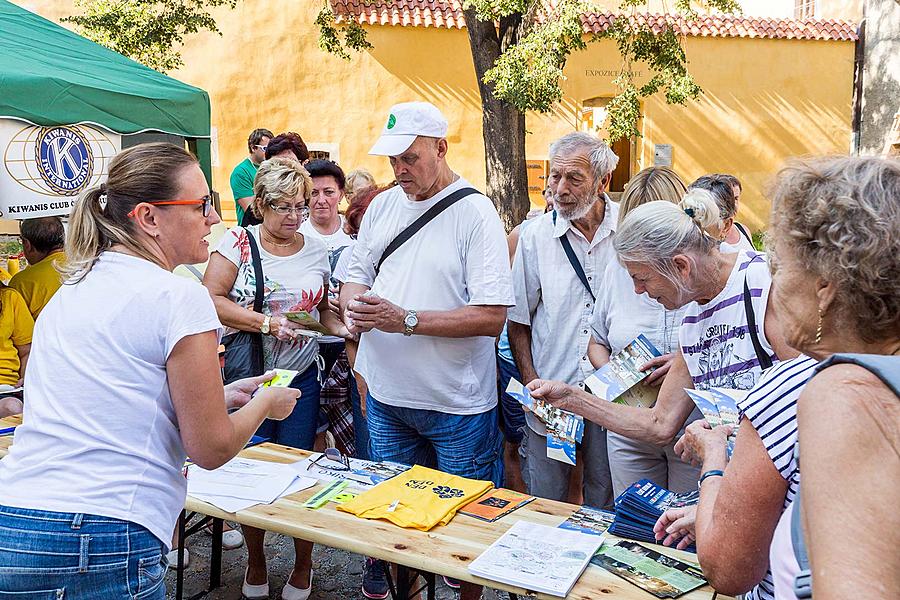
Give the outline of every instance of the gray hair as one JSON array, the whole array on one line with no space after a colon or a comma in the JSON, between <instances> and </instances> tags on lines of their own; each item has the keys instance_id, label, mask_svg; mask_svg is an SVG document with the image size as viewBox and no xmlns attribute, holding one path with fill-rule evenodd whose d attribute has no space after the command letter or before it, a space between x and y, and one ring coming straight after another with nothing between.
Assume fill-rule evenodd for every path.
<instances>
[{"instance_id":1,"label":"gray hair","mask_svg":"<svg viewBox=\"0 0 900 600\"><path fill-rule=\"evenodd\" d=\"M663 200L652 201L634 208L624 219L614 237L613 242L619 261L646 264L672 282L681 292L685 291L685 283L679 276L672 259L677 255L686 255L693 261L695 257L709 255L718 249L720 242L717 236L722 223L717 206L711 194L705 190L695 189L687 192L682 201L678 204Z\"/></svg>"},{"instance_id":2,"label":"gray hair","mask_svg":"<svg viewBox=\"0 0 900 600\"><path fill-rule=\"evenodd\" d=\"M586 150L591 164L595 182L597 182L613 172L617 165L619 160L618 156L597 136L583 132L574 132L566 135L553 142L549 148L549 159L551 164L558 155L568 155L580 150Z\"/></svg>"},{"instance_id":3,"label":"gray hair","mask_svg":"<svg viewBox=\"0 0 900 600\"><path fill-rule=\"evenodd\" d=\"M733 181L737 180L730 175L716 174L709 174L700 177L689 185L687 189L702 189L711 193L720 210L721 219L734 218L737 212L737 202L733 188Z\"/></svg>"},{"instance_id":4,"label":"gray hair","mask_svg":"<svg viewBox=\"0 0 900 600\"><path fill-rule=\"evenodd\" d=\"M900 336L900 188L900 161L889 158L863 157L828 157L791 162L779 172L770 194L772 205L770 238L793 249L805 269L813 276L821 278L837 286L836 309L842 318L838 322L850 325L864 341L873 342Z\"/></svg>"}]
</instances>

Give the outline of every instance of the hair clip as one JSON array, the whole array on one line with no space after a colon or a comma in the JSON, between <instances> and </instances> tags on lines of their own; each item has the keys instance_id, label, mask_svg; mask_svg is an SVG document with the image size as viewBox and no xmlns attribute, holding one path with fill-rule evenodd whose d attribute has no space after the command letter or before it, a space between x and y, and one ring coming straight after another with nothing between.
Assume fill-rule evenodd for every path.
<instances>
[{"instance_id":1,"label":"hair clip","mask_svg":"<svg viewBox=\"0 0 900 600\"><path fill-rule=\"evenodd\" d=\"M690 207L686 207L682 210L693 220L695 216L695 212L694 208Z\"/></svg>"},{"instance_id":2,"label":"hair clip","mask_svg":"<svg viewBox=\"0 0 900 600\"><path fill-rule=\"evenodd\" d=\"M107 205L108 199L107 194L105 193L101 193L98 197L98 202L102 213L103 212L104 212Z\"/></svg>"}]
</instances>

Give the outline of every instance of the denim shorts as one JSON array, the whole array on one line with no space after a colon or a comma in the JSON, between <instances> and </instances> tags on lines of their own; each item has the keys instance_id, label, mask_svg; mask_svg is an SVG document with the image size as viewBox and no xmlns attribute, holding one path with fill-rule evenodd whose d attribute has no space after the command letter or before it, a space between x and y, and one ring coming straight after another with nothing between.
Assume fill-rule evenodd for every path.
<instances>
[{"instance_id":1,"label":"denim shorts","mask_svg":"<svg viewBox=\"0 0 900 600\"><path fill-rule=\"evenodd\" d=\"M410 465L422 465L455 475L474 479L491 481L500 488L503 480L503 469L501 452L502 440L498 427L496 407L485 412L471 415L456 415L431 410L397 407L379 402L369 394L366 402L369 439L370 459L377 461L385 460Z\"/></svg>"},{"instance_id":2,"label":"denim shorts","mask_svg":"<svg viewBox=\"0 0 900 600\"><path fill-rule=\"evenodd\" d=\"M95 515L53 512L0 506L0 599L40 600L119 599L163 600L165 596L164 577L168 566L161 541L143 527L134 523Z\"/></svg>"},{"instance_id":3,"label":"denim shorts","mask_svg":"<svg viewBox=\"0 0 900 600\"><path fill-rule=\"evenodd\" d=\"M312 450L315 440L319 415L320 398L321 386L318 379L318 366L314 363L305 371L297 375L291 383L290 387L300 390L301 394L292 412L286 419L279 421L265 419L256 432L258 436L268 438L271 442L296 448Z\"/></svg>"},{"instance_id":4,"label":"denim shorts","mask_svg":"<svg viewBox=\"0 0 900 600\"><path fill-rule=\"evenodd\" d=\"M517 366L498 355L497 360L499 379L498 397L499 401L500 426L507 442L514 444L520 444L524 436L526 424L525 412L518 401L505 392L512 378L521 381L522 377L519 373Z\"/></svg>"}]
</instances>

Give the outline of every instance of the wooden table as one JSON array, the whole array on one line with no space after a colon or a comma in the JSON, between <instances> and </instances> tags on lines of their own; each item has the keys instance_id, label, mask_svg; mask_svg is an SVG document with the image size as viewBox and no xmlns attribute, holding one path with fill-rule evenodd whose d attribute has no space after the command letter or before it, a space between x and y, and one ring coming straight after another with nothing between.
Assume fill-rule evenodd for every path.
<instances>
[{"instance_id":1,"label":"wooden table","mask_svg":"<svg viewBox=\"0 0 900 600\"><path fill-rule=\"evenodd\" d=\"M248 525L355 553L388 561L416 571L433 573L525 596L546 599L556 598L473 576L467 570L467 565L519 519L555 527L577 510L578 506L539 498L498 521L490 523L458 514L447 526L438 526L427 532L399 527L386 521L362 519L345 512L337 511L334 504L330 503L317 510L304 508L303 503L324 486L320 483L314 487L279 499L270 505L260 505L232 514L188 496L185 506L186 511ZM572 600L594 600L605 597L626 600L653 600L653 596L600 567L589 565L567 597ZM308 456L310 452L267 443L243 450L239 455L246 458L283 463L295 462ZM706 586L681 597L685 600L710 600L716 596L712 587ZM680 559L695 563L696 555L655 545L656 550ZM5 455L12 436L2 436L0 440L0 455ZM0 420L3 428L17 423L16 418ZM405 577L399 577L398 586L404 582ZM216 529L221 528L221 522L216 522ZM606 537L615 541L615 535ZM404 597L398 589L398 597Z\"/></svg>"}]
</instances>

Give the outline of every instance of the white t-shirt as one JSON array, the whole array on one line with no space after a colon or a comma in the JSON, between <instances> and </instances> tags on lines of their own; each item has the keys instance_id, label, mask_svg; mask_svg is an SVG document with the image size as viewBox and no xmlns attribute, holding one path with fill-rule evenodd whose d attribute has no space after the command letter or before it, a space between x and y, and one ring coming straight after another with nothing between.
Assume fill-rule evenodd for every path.
<instances>
[{"instance_id":1,"label":"white t-shirt","mask_svg":"<svg viewBox=\"0 0 900 600\"><path fill-rule=\"evenodd\" d=\"M627 270L616 259L607 265L602 278L603 285L598 289L596 303L591 322L591 327L594 339L610 350L611 354L616 354L640 334L644 334L659 351L664 354L676 351L678 346L678 331L687 307L669 311L646 294L635 295L633 281Z\"/></svg>"},{"instance_id":2,"label":"white t-shirt","mask_svg":"<svg viewBox=\"0 0 900 600\"><path fill-rule=\"evenodd\" d=\"M469 195L448 208L404 244L384 262L377 279L374 268L389 243L406 227L436 203L458 189L473 186L461 178L427 200L411 201L399 186L376 195L366 212L350 264L348 281L372 287L372 292L408 310L425 311L446 311L470 305L513 305L508 253L505 232L491 200L480 194ZM365 377L373 398L390 405L462 415L483 413L497 404L494 337L448 338L373 331L362 334L355 369Z\"/></svg>"},{"instance_id":3,"label":"white t-shirt","mask_svg":"<svg viewBox=\"0 0 900 600\"><path fill-rule=\"evenodd\" d=\"M252 309L255 295L255 277L247 235L247 229L253 234L258 246L265 280L263 306L263 314L279 316L286 312L305 310L318 319L318 305L325 293L325 287L330 274L327 251L324 242L316 236L304 236L304 245L300 251L292 255L283 257L272 255L263 248L260 242L259 225L254 225L247 228L237 227L230 229L224 234L216 251L239 268L236 279L228 297L240 306ZM266 334L263 338L264 363L266 368L278 368L305 371L313 362L318 352L318 342L312 338L300 335L292 342L284 342ZM226 335L237 330L226 328Z\"/></svg>"},{"instance_id":4,"label":"white t-shirt","mask_svg":"<svg viewBox=\"0 0 900 600\"><path fill-rule=\"evenodd\" d=\"M743 300L745 277L748 284L758 337L763 350L774 362L778 360L765 335L764 321L771 285L771 275L763 254L753 251L742 251L736 258L734 266L725 287L715 298L703 305L693 302L687 306L679 335L682 352L696 389L704 390L713 387L749 390L754 387L762 371L751 338Z\"/></svg>"},{"instance_id":5,"label":"white t-shirt","mask_svg":"<svg viewBox=\"0 0 900 600\"><path fill-rule=\"evenodd\" d=\"M342 255L348 251L348 246L355 240L344 231L344 217L339 215L340 225L334 233L326 235L319 232L314 226L311 219L304 220L297 231L309 237L316 236L324 242L327 248L330 270L332 274L330 279L329 296L335 298L339 292L339 281L335 276L336 266ZM341 338L334 336L324 336L318 339L320 343L339 343L345 341Z\"/></svg>"},{"instance_id":6,"label":"white t-shirt","mask_svg":"<svg viewBox=\"0 0 900 600\"><path fill-rule=\"evenodd\" d=\"M356 243L356 239L352 237L347 246L344 248L333 269L332 278L340 284L347 282L349 275L349 267L353 253L353 248Z\"/></svg>"},{"instance_id":7,"label":"white t-shirt","mask_svg":"<svg viewBox=\"0 0 900 600\"><path fill-rule=\"evenodd\" d=\"M185 455L167 382L166 362L175 345L184 337L222 328L208 291L196 281L174 275L145 260L107 250L80 283L62 286L43 310L35 329L26 378L24 423L17 428L11 452L0 463L0 504L49 511L93 514L130 521L146 527L168 548L177 517L184 505L187 484L182 472Z\"/></svg>"}]
</instances>

